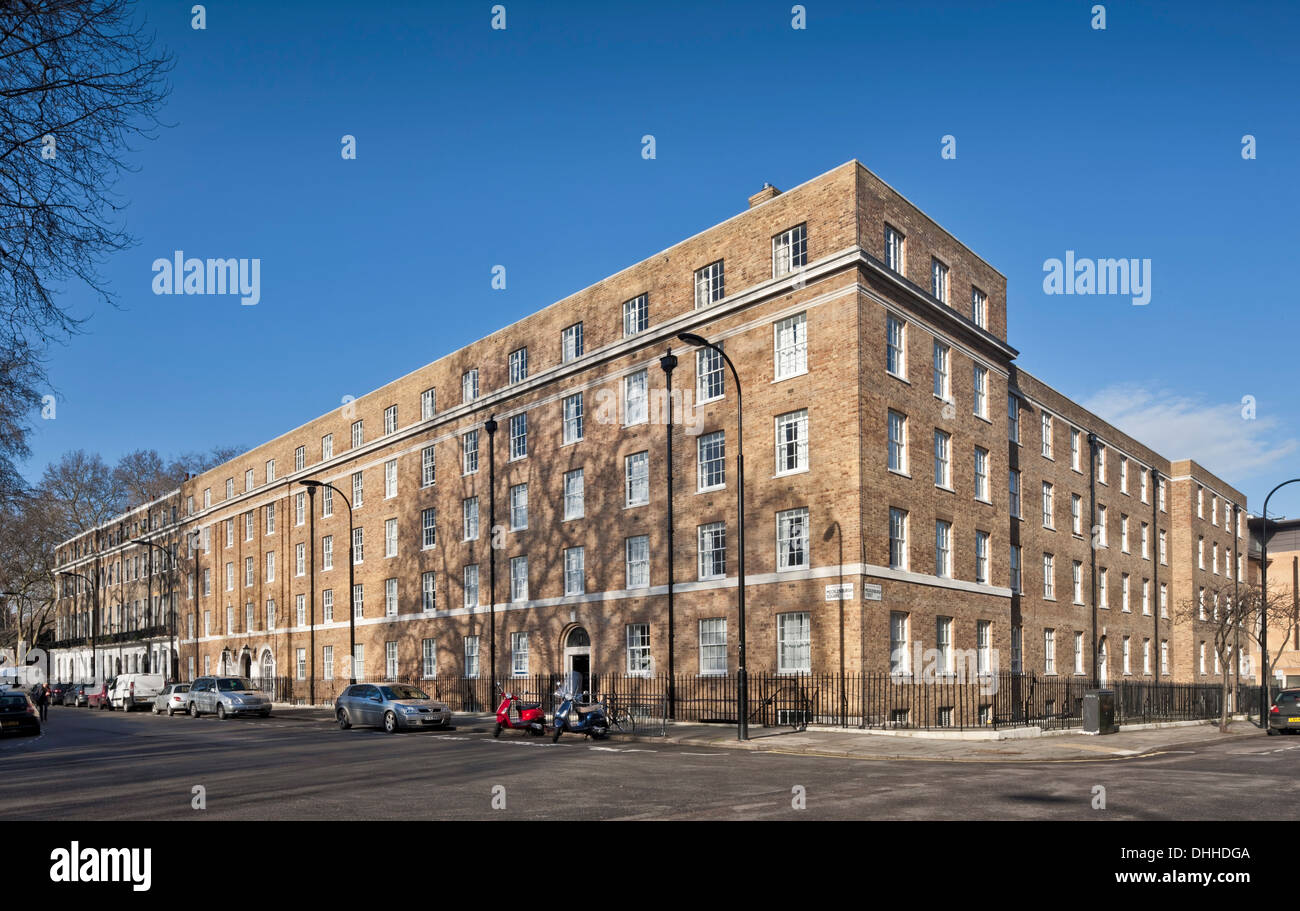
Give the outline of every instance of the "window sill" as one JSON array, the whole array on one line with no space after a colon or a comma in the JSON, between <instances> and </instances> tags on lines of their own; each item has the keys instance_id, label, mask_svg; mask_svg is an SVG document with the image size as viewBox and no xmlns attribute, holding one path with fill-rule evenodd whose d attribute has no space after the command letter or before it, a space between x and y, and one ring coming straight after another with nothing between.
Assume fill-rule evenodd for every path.
<instances>
[{"instance_id":1,"label":"window sill","mask_svg":"<svg viewBox=\"0 0 1300 911\"><path fill-rule=\"evenodd\" d=\"M807 375L809 374L809 370L806 367L802 370L794 373L774 378L769 385L774 385L785 381Z\"/></svg>"},{"instance_id":2,"label":"window sill","mask_svg":"<svg viewBox=\"0 0 1300 911\"><path fill-rule=\"evenodd\" d=\"M906 376L886 370L887 375L895 379L908 385L911 385L910 380L908 380Z\"/></svg>"},{"instance_id":3,"label":"window sill","mask_svg":"<svg viewBox=\"0 0 1300 911\"><path fill-rule=\"evenodd\" d=\"M888 472L897 476L903 477L909 480L913 479L909 473L895 469L889 467Z\"/></svg>"},{"instance_id":4,"label":"window sill","mask_svg":"<svg viewBox=\"0 0 1300 911\"><path fill-rule=\"evenodd\" d=\"M806 466L799 468L777 472L771 477L775 479L810 473L810 469Z\"/></svg>"},{"instance_id":5,"label":"window sill","mask_svg":"<svg viewBox=\"0 0 1300 911\"><path fill-rule=\"evenodd\" d=\"M936 483L935 488L946 492L952 494L956 493L952 487Z\"/></svg>"},{"instance_id":6,"label":"window sill","mask_svg":"<svg viewBox=\"0 0 1300 911\"><path fill-rule=\"evenodd\" d=\"M724 491L726 490L726 484L717 486L705 488L698 488L695 492L696 495ZM642 506L646 504L638 504Z\"/></svg>"}]
</instances>

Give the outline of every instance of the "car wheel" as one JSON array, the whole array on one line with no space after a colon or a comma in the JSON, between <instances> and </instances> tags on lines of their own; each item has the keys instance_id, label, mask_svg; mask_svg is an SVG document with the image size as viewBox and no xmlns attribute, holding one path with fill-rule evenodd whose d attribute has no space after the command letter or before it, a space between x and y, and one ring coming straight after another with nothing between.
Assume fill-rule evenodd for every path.
<instances>
[{"instance_id":1,"label":"car wheel","mask_svg":"<svg viewBox=\"0 0 1300 911\"><path fill-rule=\"evenodd\" d=\"M173 717L174 711L173 707L169 705L166 710L166 713L169 718Z\"/></svg>"},{"instance_id":2,"label":"car wheel","mask_svg":"<svg viewBox=\"0 0 1300 911\"><path fill-rule=\"evenodd\" d=\"M350 729L352 725L345 709L340 708L337 712L337 722L340 729L345 730Z\"/></svg>"},{"instance_id":3,"label":"car wheel","mask_svg":"<svg viewBox=\"0 0 1300 911\"><path fill-rule=\"evenodd\" d=\"M503 728L502 724L496 723L494 731L493 738L499 738Z\"/></svg>"},{"instance_id":4,"label":"car wheel","mask_svg":"<svg viewBox=\"0 0 1300 911\"><path fill-rule=\"evenodd\" d=\"M152 709L152 714L157 715L161 714L161 710L155 705Z\"/></svg>"},{"instance_id":5,"label":"car wheel","mask_svg":"<svg viewBox=\"0 0 1300 911\"><path fill-rule=\"evenodd\" d=\"M1267 729L1267 734L1270 736L1275 736L1278 732L1277 730L1270 726Z\"/></svg>"},{"instance_id":6,"label":"car wheel","mask_svg":"<svg viewBox=\"0 0 1300 911\"><path fill-rule=\"evenodd\" d=\"M385 713L383 721L383 727L386 733L392 734L396 732L398 727L395 712L389 711Z\"/></svg>"},{"instance_id":7,"label":"car wheel","mask_svg":"<svg viewBox=\"0 0 1300 911\"><path fill-rule=\"evenodd\" d=\"M189 715L193 718L198 718L200 714L199 709L198 711L197 703L191 702L189 705Z\"/></svg>"},{"instance_id":8,"label":"car wheel","mask_svg":"<svg viewBox=\"0 0 1300 911\"><path fill-rule=\"evenodd\" d=\"M228 717L225 709L224 704L219 702L218 704L216 713L219 720L224 720Z\"/></svg>"}]
</instances>

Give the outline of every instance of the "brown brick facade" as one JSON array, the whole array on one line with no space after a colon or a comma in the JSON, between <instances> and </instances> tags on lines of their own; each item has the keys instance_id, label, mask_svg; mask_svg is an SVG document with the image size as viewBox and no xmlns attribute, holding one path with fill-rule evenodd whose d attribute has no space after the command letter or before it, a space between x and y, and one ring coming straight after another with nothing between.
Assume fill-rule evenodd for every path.
<instances>
[{"instance_id":1,"label":"brown brick facade","mask_svg":"<svg viewBox=\"0 0 1300 911\"><path fill-rule=\"evenodd\" d=\"M210 528L210 546L196 555L212 592L192 598L186 559L177 578L180 662L215 671L223 653L236 658L248 651L256 675L266 654L276 674L297 675L300 648L308 675L325 676L325 648L333 648L335 678L348 651L347 510L336 495L331 517L316 494L313 540L310 518L298 524L299 480L327 481L351 496L356 472L365 496L354 518L364 534L364 559L354 566L365 609L356 624L367 676L384 676L388 643L395 643L399 676L424 670L425 640L436 647L436 674L458 676L465 672L467 638L477 636L480 674L487 675L492 626L488 612L491 556L496 558L496 674L511 673L511 634L528 633L527 669L534 674L562 669L568 635L578 626L590 635L593 671L624 672L629 664L629 624L649 624L649 655L654 672L668 672L665 379L659 360L670 348L681 359L673 375L673 392L687 395L672 430L675 560L675 673L702 670L701 621L726 618L725 661L735 671L737 622L736 390L729 375L723 397L698 405L697 349L675 338L695 332L721 345L740 372L744 399L745 553L749 668L876 671L890 667L890 613L907 614L908 640L932 649L946 627L959 651L984 645L1009 669L1019 627L1024 670L1044 671L1044 629L1055 629L1057 673L1073 672L1073 632L1079 631L1092 658L1088 435L1095 432L1110 452L1111 481L1097 485L1098 502L1107 505L1109 545L1097 552L1110 577L1110 607L1098 609L1098 636L1131 638L1133 671L1142 673L1141 640L1169 640L1174 679L1200 679L1191 666L1196 632L1141 613L1141 579L1150 580L1152 612L1159 614L1158 580L1169 583L1171 606L1196 584L1189 551L1198 536L1225 536L1186 512L1195 483L1244 506L1244 497L1191 462L1169 462L1018 369L1006 340L1006 279L857 162L848 162L185 483L167 502L151 505L63 547L59 560L75 571L93 574L142 550L126 542L139 515L180 508L177 521L144 530L153 541L182 541L186 532ZM806 412L806 468L778 471L778 418ZM778 565L779 514L806 509L804 563L794 569ZM700 579L699 527L723 522L726 538L724 579ZM700 492L699 446L702 435L725 434L725 486ZM806 267L774 278L773 237L802 224L806 239ZM807 368L778 378L779 326L803 318ZM1137 471L1154 468L1169 479L1167 511L1154 517L1138 493ZM725 282L723 299L697 309L695 270L721 260ZM648 587L629 587L628 538L648 536ZM628 457L647 454L647 502L628 506ZM906 419L907 466L889 468L889 412ZM624 390L644 370L647 419L624 423ZM891 566L890 508L907 511L906 565ZM119 571L101 592L106 605L143 598L144 580L123 581ZM585 508L580 518L565 518L565 474L582 469ZM889 318L902 324L906 369L891 374L886 365ZM646 294L648 328L624 337L623 302ZM951 484L934 484L934 432L948 434ZM1140 522L1168 531L1168 565L1158 563L1158 533L1144 559L1138 541ZM582 439L565 442L565 398L582 393ZM582 593L566 593L566 551L583 548ZM936 523L948 523L951 572L935 575ZM905 237L901 275L886 265L885 225ZM527 556L527 599L511 602L511 559ZM511 529L511 488L527 484L527 528ZM583 355L563 362L563 330L582 322ZM935 343L947 349L948 395L934 395ZM1043 528L1039 493L1043 480L1055 487L1055 529ZM1055 555L1056 600L1042 598L1042 554ZM1040 456L1042 412L1051 413L1055 434L1053 460ZM464 502L478 498L479 535L463 540ZM933 261L947 267L947 304L930 294ZM527 449L511 459L512 419L526 417ZM463 438L478 432L478 471L463 471ZM1008 470L1020 470L1021 519L1011 519ZM479 565L479 602L465 606L465 566ZM1020 402L1020 444L1008 442L1008 397ZM527 378L511 383L510 353L527 347ZM486 421L497 420L494 493L491 491ZM1119 493L1114 474L1121 453L1129 458L1130 494ZM1081 534L1070 529L1070 494L1085 498ZM1071 426L1082 432L1082 471L1069 462ZM462 375L476 368L480 395L462 403ZM422 515L436 509L436 544L423 547ZM1131 612L1120 611L1119 574L1135 585ZM1084 567L1083 604L1074 604L1071 563ZM1021 589L1013 593L1011 545L1022 548ZM436 582L436 609L422 610L423 575ZM423 484L423 449L433 446L436 482ZM827 585L852 583L853 598L828 601ZM972 320L973 291L986 297L984 327ZM62 599L61 612L86 611L87 595ZM1121 514L1130 517L1130 554L1119 548ZM986 580L977 583L977 535L984 539ZM386 496L386 463L396 460L396 496ZM394 521L396 556L385 556L385 524ZM424 390L437 390L432 417L420 415ZM387 580L396 579L396 615L384 603ZM976 498L977 449L988 497ZM324 622L324 591L334 595L333 622ZM385 410L396 405L396 430L385 435ZM323 545L332 536L333 568L323 569ZM363 440L351 446L351 425L363 421ZM322 437L332 435L333 457L322 460ZM982 414L977 414L976 373L982 371ZM306 546L306 567L297 574L296 547ZM296 622L296 600L304 596L306 623ZM495 502L496 532L489 527L489 501ZM234 589L227 591L226 564L232 564ZM274 578L268 578L267 554L274 553Z\"/></svg>"}]
</instances>

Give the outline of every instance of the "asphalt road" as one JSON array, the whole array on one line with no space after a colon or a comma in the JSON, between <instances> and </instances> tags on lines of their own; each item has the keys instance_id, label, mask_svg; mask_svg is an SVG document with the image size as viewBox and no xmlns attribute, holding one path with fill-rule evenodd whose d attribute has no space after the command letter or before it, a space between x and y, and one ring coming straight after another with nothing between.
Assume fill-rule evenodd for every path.
<instances>
[{"instance_id":1,"label":"asphalt road","mask_svg":"<svg viewBox=\"0 0 1300 911\"><path fill-rule=\"evenodd\" d=\"M1133 759L1040 763L873 761L611 741L598 744L568 734L557 744L509 731L496 741L487 727L390 735L367 729L344 731L324 722L280 718L216 720L54 707L41 737L0 739L0 819L106 820L261 819L333 820L444 819L957 819L1292 820L1300 803L1300 737L1248 737ZM1094 809L1096 785L1105 787L1105 809ZM195 786L203 788L205 809L193 808Z\"/></svg>"}]
</instances>

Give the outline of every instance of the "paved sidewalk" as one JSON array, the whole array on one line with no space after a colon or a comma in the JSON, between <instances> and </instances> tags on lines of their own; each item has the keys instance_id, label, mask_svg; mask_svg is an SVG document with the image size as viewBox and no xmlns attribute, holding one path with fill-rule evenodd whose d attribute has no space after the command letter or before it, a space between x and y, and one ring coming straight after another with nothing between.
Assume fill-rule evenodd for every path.
<instances>
[{"instance_id":1,"label":"paved sidewalk","mask_svg":"<svg viewBox=\"0 0 1300 911\"><path fill-rule=\"evenodd\" d=\"M797 732L787 729L752 727L749 741L738 742L734 725L669 723L667 737L613 736L608 743L672 744L712 750L731 749L870 760L907 760L961 762L1019 762L1106 761L1195 748L1231 740L1267 735L1253 723L1235 719L1226 734L1219 733L1217 723L1189 723L1125 730L1109 735L1088 735L1073 731L1001 740L938 736L901 736L894 732L828 729ZM332 708L276 705L275 717L331 725L334 718ZM494 714L455 714L455 729L469 732L491 730L495 722Z\"/></svg>"},{"instance_id":2,"label":"paved sidewalk","mask_svg":"<svg viewBox=\"0 0 1300 911\"><path fill-rule=\"evenodd\" d=\"M670 725L667 738L633 738L713 749L741 749L856 759L967 762L1043 762L1116 760L1252 737L1264 738L1266 734L1249 721L1231 722L1228 733L1220 734L1217 723L1168 726L1103 735L1089 735L1076 732L1003 740L982 740L897 736L887 732L851 730L812 730L800 732L780 729L751 728L749 741L738 742L734 726L700 725Z\"/></svg>"}]
</instances>

